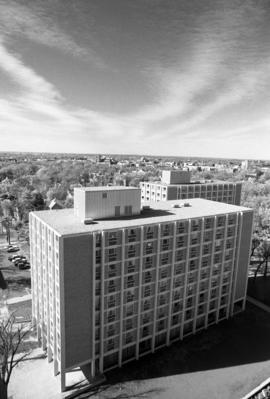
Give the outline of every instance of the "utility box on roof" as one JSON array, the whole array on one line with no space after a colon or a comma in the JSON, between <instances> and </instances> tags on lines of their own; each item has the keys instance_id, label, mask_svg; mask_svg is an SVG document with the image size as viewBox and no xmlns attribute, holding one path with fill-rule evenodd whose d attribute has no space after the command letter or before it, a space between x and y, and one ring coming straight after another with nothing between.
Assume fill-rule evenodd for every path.
<instances>
[{"instance_id":1,"label":"utility box on roof","mask_svg":"<svg viewBox=\"0 0 270 399\"><path fill-rule=\"evenodd\" d=\"M74 214L84 222L90 219L95 219L114 218L128 216L132 216L140 214L141 200L141 189L133 187L114 186L104 187L80 187L74 189Z\"/></svg>"},{"instance_id":2,"label":"utility box on roof","mask_svg":"<svg viewBox=\"0 0 270 399\"><path fill-rule=\"evenodd\" d=\"M173 184L190 183L191 177L191 172L187 171L177 170L163 170L162 173L162 183L169 184Z\"/></svg>"}]
</instances>

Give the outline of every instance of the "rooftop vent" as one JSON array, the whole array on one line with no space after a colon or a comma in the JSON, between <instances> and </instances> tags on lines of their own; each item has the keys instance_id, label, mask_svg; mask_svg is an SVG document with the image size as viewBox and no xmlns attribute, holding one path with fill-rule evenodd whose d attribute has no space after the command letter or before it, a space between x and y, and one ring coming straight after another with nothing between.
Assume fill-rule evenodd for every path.
<instances>
[{"instance_id":1,"label":"rooftop vent","mask_svg":"<svg viewBox=\"0 0 270 399\"><path fill-rule=\"evenodd\" d=\"M190 207L192 205L190 203L186 202L184 203L184 207Z\"/></svg>"},{"instance_id":2,"label":"rooftop vent","mask_svg":"<svg viewBox=\"0 0 270 399\"><path fill-rule=\"evenodd\" d=\"M144 205L142 208L143 211L148 210L150 210L150 206L148 205Z\"/></svg>"},{"instance_id":3,"label":"rooftop vent","mask_svg":"<svg viewBox=\"0 0 270 399\"><path fill-rule=\"evenodd\" d=\"M95 224L94 219L90 218L85 220L84 221L85 226L86 225Z\"/></svg>"}]
</instances>

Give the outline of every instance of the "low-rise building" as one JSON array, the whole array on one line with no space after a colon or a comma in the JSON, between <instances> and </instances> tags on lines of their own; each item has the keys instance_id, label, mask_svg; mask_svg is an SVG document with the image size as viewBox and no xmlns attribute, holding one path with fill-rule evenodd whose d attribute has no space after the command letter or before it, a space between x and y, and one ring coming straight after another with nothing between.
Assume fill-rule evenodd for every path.
<instances>
[{"instance_id":1,"label":"low-rise building","mask_svg":"<svg viewBox=\"0 0 270 399\"><path fill-rule=\"evenodd\" d=\"M215 201L238 205L240 205L241 198L242 182L212 181L191 181L191 172L182 170L180 171L174 170L172 171L162 171L162 177L160 182L140 182L141 194L141 199L143 202L148 201L165 201L179 199L199 198L203 198Z\"/></svg>"}]
</instances>

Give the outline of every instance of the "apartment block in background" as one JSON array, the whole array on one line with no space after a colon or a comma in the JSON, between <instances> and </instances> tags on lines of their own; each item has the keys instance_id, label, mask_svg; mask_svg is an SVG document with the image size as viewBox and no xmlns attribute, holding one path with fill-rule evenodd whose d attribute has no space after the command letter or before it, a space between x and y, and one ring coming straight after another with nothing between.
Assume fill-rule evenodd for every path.
<instances>
[{"instance_id":1,"label":"apartment block in background","mask_svg":"<svg viewBox=\"0 0 270 399\"><path fill-rule=\"evenodd\" d=\"M188 207L180 201L154 202L140 209L140 190L135 188L102 187L98 188L80 188L75 190L74 209L69 209L35 212L30 214L30 229L33 319L37 326L38 336L47 352L49 362L53 362L55 374L61 372L61 388L65 389L65 374L78 366L89 365L93 377L173 343L232 316L245 308L249 258L253 216L252 210L237 206L200 199L190 199Z\"/></svg>"},{"instance_id":2,"label":"apartment block in background","mask_svg":"<svg viewBox=\"0 0 270 399\"><path fill-rule=\"evenodd\" d=\"M215 201L238 205L240 205L242 184L240 182L214 181L191 181L191 173L188 171L168 170L170 171L162 171L162 175L161 182L140 182L141 194L141 201L163 201L181 199L198 198L202 198Z\"/></svg>"}]
</instances>

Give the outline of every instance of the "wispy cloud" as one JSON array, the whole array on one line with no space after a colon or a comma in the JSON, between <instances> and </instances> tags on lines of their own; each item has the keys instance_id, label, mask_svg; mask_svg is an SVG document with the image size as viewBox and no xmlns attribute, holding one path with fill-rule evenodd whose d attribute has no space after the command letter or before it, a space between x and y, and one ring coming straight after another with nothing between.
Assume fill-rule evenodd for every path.
<instances>
[{"instance_id":1,"label":"wispy cloud","mask_svg":"<svg viewBox=\"0 0 270 399\"><path fill-rule=\"evenodd\" d=\"M0 67L18 87L16 95L0 96L0 130L16 137L17 142L23 143L23 137L31 138L31 144L46 150L53 148L65 151L69 148L78 151L144 152L168 153L177 151L177 144L182 144L189 148L194 148L194 143L203 146L223 142L225 135L240 146L244 135L250 135L255 130L264 137L264 143L270 142L265 133L269 128L269 120L268 116L270 105L268 93L269 59L266 42L263 52L254 45L259 42L259 26L264 17L263 3L256 5L251 1L247 0L243 6L235 8L230 1L230 7L218 10L207 9L204 15L198 17L194 26L194 31L189 38L188 51L184 54L179 53L166 63L151 59L144 60L143 74L151 87L152 101L138 111L117 114L94 111L91 107L77 107L69 104L57 88L32 67L18 54L12 50L12 39L18 35L22 35L34 42L56 48L79 57L89 56L97 66L103 63L94 51L79 44L47 15L43 15L41 3L30 9L14 1L7 2L0 0L0 20L3 24L0 28ZM231 108L243 107L251 99L261 99L265 95L265 113L260 120L253 121L247 113L244 121L239 120L237 127L230 129L221 124L230 117ZM7 144L8 137L4 135L0 137L2 143ZM220 128L216 131L208 127L207 122ZM54 142L54 148L49 142Z\"/></svg>"},{"instance_id":2,"label":"wispy cloud","mask_svg":"<svg viewBox=\"0 0 270 399\"><path fill-rule=\"evenodd\" d=\"M36 43L42 44L46 46L56 48L62 51L73 55L83 57L92 61L98 67L104 68L105 64L103 60L93 49L79 45L73 38L73 37L60 27L52 17L53 15L53 10L48 3L47 6L52 12L49 13L44 10L44 6L46 6L46 2L33 2L28 5L23 5L15 0L0 0L0 34L7 39L17 37L24 37Z\"/></svg>"}]
</instances>

